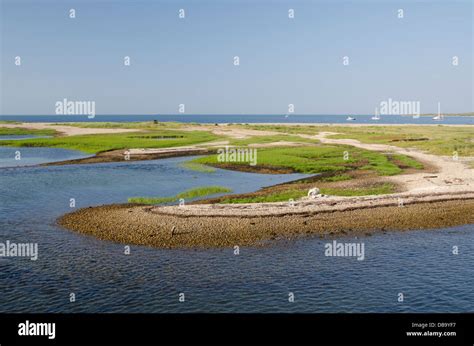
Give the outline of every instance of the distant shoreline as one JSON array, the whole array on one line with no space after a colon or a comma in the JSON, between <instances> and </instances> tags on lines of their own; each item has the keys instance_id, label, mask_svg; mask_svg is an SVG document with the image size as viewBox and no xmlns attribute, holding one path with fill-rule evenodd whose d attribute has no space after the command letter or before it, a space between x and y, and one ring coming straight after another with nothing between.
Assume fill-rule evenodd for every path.
<instances>
[{"instance_id":1,"label":"distant shoreline","mask_svg":"<svg viewBox=\"0 0 474 346\"><path fill-rule=\"evenodd\" d=\"M137 116L148 116L152 117L169 116L217 116L221 117L230 116L276 116L285 115L285 113L273 113L263 114L265 113L248 114L216 113L217 114L199 113L194 113L190 114L182 113L177 114L96 114L95 119L103 116L107 117L118 116L116 117ZM309 114L305 113L301 114L291 113L290 116L339 116L344 117L350 114L356 116L371 116L373 113L362 114L364 113L358 113L346 112L348 113L328 114ZM2 114L0 117L0 122L2 117L19 117L17 118L26 117L59 117L64 115L48 114ZM466 112L464 113L441 113L445 116L474 116L474 112ZM406 116L411 117L415 114L387 114L384 116L389 116L393 115L398 116ZM424 113L419 116L433 116L437 115L437 113ZM88 119L89 121L92 119Z\"/></svg>"},{"instance_id":2,"label":"distant shoreline","mask_svg":"<svg viewBox=\"0 0 474 346\"><path fill-rule=\"evenodd\" d=\"M474 117L474 113L442 113L443 116L455 116L470 117ZM420 114L419 116L436 116L439 114L435 113L428 113L424 114ZM402 116L406 116L411 117L415 115L400 115Z\"/></svg>"}]
</instances>

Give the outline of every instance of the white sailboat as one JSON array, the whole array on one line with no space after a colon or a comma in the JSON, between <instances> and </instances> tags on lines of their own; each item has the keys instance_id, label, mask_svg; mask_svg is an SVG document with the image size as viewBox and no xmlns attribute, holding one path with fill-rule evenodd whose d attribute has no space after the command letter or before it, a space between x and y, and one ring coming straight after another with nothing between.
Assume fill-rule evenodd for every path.
<instances>
[{"instance_id":1,"label":"white sailboat","mask_svg":"<svg viewBox=\"0 0 474 346\"><path fill-rule=\"evenodd\" d=\"M352 121L356 120L356 118L349 116L345 119L348 121Z\"/></svg>"},{"instance_id":2,"label":"white sailboat","mask_svg":"<svg viewBox=\"0 0 474 346\"><path fill-rule=\"evenodd\" d=\"M372 118L371 116L371 119L376 121L380 120L380 116L378 110L378 108L375 109L375 114Z\"/></svg>"},{"instance_id":3,"label":"white sailboat","mask_svg":"<svg viewBox=\"0 0 474 346\"><path fill-rule=\"evenodd\" d=\"M440 104L438 101L438 115L432 118L433 120L438 121L442 121L444 118L445 117L441 114L440 109Z\"/></svg>"}]
</instances>

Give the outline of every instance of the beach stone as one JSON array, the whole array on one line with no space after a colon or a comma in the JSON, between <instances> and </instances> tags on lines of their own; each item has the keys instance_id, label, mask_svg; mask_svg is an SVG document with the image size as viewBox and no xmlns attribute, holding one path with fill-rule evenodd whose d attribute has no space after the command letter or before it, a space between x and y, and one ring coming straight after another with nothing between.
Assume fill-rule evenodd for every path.
<instances>
[{"instance_id":1,"label":"beach stone","mask_svg":"<svg viewBox=\"0 0 474 346\"><path fill-rule=\"evenodd\" d=\"M313 188L308 191L308 196L309 198L313 198L313 199L317 198L321 196L320 191L320 189L318 188Z\"/></svg>"}]
</instances>

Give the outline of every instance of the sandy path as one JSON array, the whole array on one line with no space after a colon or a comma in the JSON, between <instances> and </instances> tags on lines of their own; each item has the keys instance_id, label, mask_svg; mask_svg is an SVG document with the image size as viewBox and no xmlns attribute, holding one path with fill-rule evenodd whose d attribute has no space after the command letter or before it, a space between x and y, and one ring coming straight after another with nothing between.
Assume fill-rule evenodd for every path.
<instances>
[{"instance_id":1,"label":"sandy path","mask_svg":"<svg viewBox=\"0 0 474 346\"><path fill-rule=\"evenodd\" d=\"M426 192L444 192L467 191L474 191L474 170L468 167L466 163L470 158L460 158L454 161L453 157L428 154L417 150L401 148L396 146L377 144L368 144L352 139L331 139L326 137L337 133L329 132L322 132L314 136L302 135L302 137L316 139L325 144L339 144L348 145L368 150L382 152L393 152L399 154L410 156L418 160L429 164L436 168L438 172L434 174L419 173L411 174L405 174L388 177L388 179L396 183L400 183L407 189L409 193Z\"/></svg>"},{"instance_id":2,"label":"sandy path","mask_svg":"<svg viewBox=\"0 0 474 346\"><path fill-rule=\"evenodd\" d=\"M57 131L63 135L68 136L82 135L99 134L117 133L132 132L136 132L141 130L133 129L119 129L109 128L111 129L103 128L82 128L73 126L63 125L53 125L53 123L23 123L19 124L0 124L0 127L7 128L21 128L37 130L45 130L43 129L53 130Z\"/></svg>"},{"instance_id":3,"label":"sandy path","mask_svg":"<svg viewBox=\"0 0 474 346\"><path fill-rule=\"evenodd\" d=\"M332 212L342 212L380 207L394 207L414 205L429 202L439 202L469 200L474 199L474 191L466 191L468 192L448 193L420 193L414 194L407 192L394 194L369 196L351 197L329 196L321 197L317 199L304 198L298 201L295 201L293 206L287 202L244 204L204 204L188 205L183 207L173 206L149 207L150 212L159 215L163 215L187 217L208 217L212 216L227 217L260 217L314 214Z\"/></svg>"},{"instance_id":4,"label":"sandy path","mask_svg":"<svg viewBox=\"0 0 474 346\"><path fill-rule=\"evenodd\" d=\"M181 130L188 131L208 131L220 136L226 136L237 139L244 139L256 136L265 136L280 135L284 135L283 133L274 131L268 131L248 129L241 128L225 124L219 124L219 126L212 125L190 126L183 127Z\"/></svg>"}]
</instances>

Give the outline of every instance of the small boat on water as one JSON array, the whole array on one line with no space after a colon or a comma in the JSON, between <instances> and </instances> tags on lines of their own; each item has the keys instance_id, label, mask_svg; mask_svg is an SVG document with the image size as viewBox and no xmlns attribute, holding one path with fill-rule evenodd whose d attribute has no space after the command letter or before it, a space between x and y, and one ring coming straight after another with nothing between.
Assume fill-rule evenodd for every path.
<instances>
[{"instance_id":1,"label":"small boat on water","mask_svg":"<svg viewBox=\"0 0 474 346\"><path fill-rule=\"evenodd\" d=\"M352 121L356 120L356 118L349 116L348 116L346 120L348 121Z\"/></svg>"},{"instance_id":2,"label":"small boat on water","mask_svg":"<svg viewBox=\"0 0 474 346\"><path fill-rule=\"evenodd\" d=\"M375 110L375 114L372 118L371 116L371 119L376 121L380 120L380 116L377 107Z\"/></svg>"},{"instance_id":3,"label":"small boat on water","mask_svg":"<svg viewBox=\"0 0 474 346\"><path fill-rule=\"evenodd\" d=\"M441 114L440 109L440 104L438 101L438 115L432 118L432 119L436 121L440 121L444 120L444 116Z\"/></svg>"}]
</instances>

